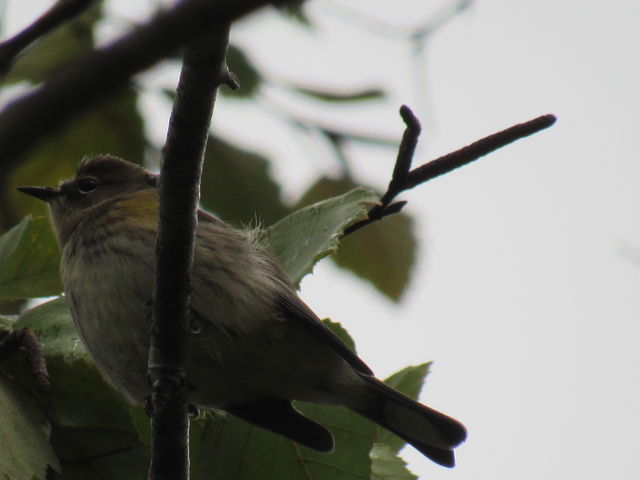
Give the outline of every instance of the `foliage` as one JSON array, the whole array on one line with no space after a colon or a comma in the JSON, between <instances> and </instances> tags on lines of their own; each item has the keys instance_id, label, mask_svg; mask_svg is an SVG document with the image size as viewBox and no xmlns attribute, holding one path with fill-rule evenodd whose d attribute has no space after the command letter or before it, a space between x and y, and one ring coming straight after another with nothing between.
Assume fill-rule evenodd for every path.
<instances>
[{"instance_id":1,"label":"foliage","mask_svg":"<svg viewBox=\"0 0 640 480\"><path fill-rule=\"evenodd\" d=\"M0 238L0 264L2 268L0 272L0 302L35 297L43 297L58 294L62 291L62 285L57 273L60 256L58 246L48 221L44 218L33 219L29 216L25 218L17 225Z\"/></svg>"},{"instance_id":2,"label":"foliage","mask_svg":"<svg viewBox=\"0 0 640 480\"><path fill-rule=\"evenodd\" d=\"M415 259L417 244L413 231L413 221L408 215L402 213L387 217L383 223L379 222L369 225L365 231L356 233L343 239L333 259L337 265L352 272L370 283L381 293L392 299L397 301L408 286ZM347 177L336 179L324 177L317 180L300 200L295 208L300 208L320 199L342 194L356 187L355 182Z\"/></svg>"},{"instance_id":3,"label":"foliage","mask_svg":"<svg viewBox=\"0 0 640 480\"><path fill-rule=\"evenodd\" d=\"M0 177L0 259L0 304L15 309L16 315L0 318L0 333L27 326L37 334L43 346L52 380L51 390L44 394L36 392L24 359L15 356L0 365L0 472L8 479L144 478L148 467L149 420L141 406L131 404L104 381L78 339L63 295L20 313L17 301L59 295L62 288L57 268L59 252L42 204L14 191L20 185L55 185L60 179L72 176L77 163L84 155L107 152L144 164L147 145L143 118L138 108L139 87L129 86L101 106L81 116L25 156L18 164ZM269 226L262 239L279 256L296 284L322 258L330 254L338 265L370 283L387 297L397 302L408 285L416 248L411 219L403 214L385 220L385 225L374 225L343 242L339 237L346 227L362 217L379 196L351 177L318 179L294 206L283 201L278 183L270 175L271 159L212 136L208 144L202 184L201 204L233 224L248 224L258 220ZM367 477L404 480L414 478L397 454L404 442L345 409L298 403L298 409L331 429L336 438L336 451L331 455L318 453L229 416L213 412L191 422L192 479L229 478L303 478L344 480ZM101 20L100 7L95 7L46 38L20 58L4 81L4 86L26 82L37 86L68 60L93 48L93 29ZM270 81L239 47L231 46L227 62L240 78L243 88L233 96L242 102L258 99L263 82ZM343 93L299 85L282 85L312 102L360 102L384 98L384 90L367 88ZM388 380L397 388L416 398L428 369L426 365L406 368ZM311 27L302 7L296 6L282 12ZM350 345L354 344L343 327L327 320L327 324ZM331 131L331 141L349 139ZM342 151L335 150L341 163L345 161Z\"/></svg>"},{"instance_id":4,"label":"foliage","mask_svg":"<svg viewBox=\"0 0 640 480\"><path fill-rule=\"evenodd\" d=\"M337 250L339 236L345 228L357 220L365 218L369 206L374 203L377 197L373 192L363 188L359 188L340 196L302 208L293 213L269 228L265 236L265 242L280 259L294 284L298 285L303 276L310 272L317 261Z\"/></svg>"}]
</instances>

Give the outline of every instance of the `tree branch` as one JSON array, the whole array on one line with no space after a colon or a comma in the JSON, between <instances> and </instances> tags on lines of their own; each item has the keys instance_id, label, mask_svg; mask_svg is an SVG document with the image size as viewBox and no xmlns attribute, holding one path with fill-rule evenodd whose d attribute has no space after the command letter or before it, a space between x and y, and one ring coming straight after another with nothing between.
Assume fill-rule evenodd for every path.
<instances>
[{"instance_id":1,"label":"tree branch","mask_svg":"<svg viewBox=\"0 0 640 480\"><path fill-rule=\"evenodd\" d=\"M6 75L12 66L17 57L28 47L39 39L57 28L67 21L77 16L83 12L95 2L95 0L59 0L33 23L11 38L0 43L0 79Z\"/></svg>"},{"instance_id":2,"label":"tree branch","mask_svg":"<svg viewBox=\"0 0 640 480\"><path fill-rule=\"evenodd\" d=\"M77 114L90 108L121 87L135 74L151 66L171 54L184 45L212 31L219 31L235 19L269 3L267 0L183 0L170 10L163 10L150 21L106 47L97 50L79 59L54 74L41 86L7 105L0 113L0 175L12 164L19 162L18 155L33 147L47 135L63 126Z\"/></svg>"},{"instance_id":3,"label":"tree branch","mask_svg":"<svg viewBox=\"0 0 640 480\"><path fill-rule=\"evenodd\" d=\"M544 115L524 123L518 124L479 140L465 147L429 162L415 169L410 171L413 156L421 130L419 122L407 105L403 105L400 109L400 113L407 127L406 128L398 152L393 174L386 193L382 196L380 204L372 207L368 213L368 218L358 222L345 229L342 236L347 236L363 227L394 213L398 213L407 202L399 202L391 203L398 194L476 160L481 157L515 141L547 128L555 123L556 117L551 114Z\"/></svg>"},{"instance_id":4,"label":"tree branch","mask_svg":"<svg viewBox=\"0 0 640 480\"><path fill-rule=\"evenodd\" d=\"M48 389L50 385L49 376L46 363L42 349L35 334L30 330L26 328L11 331L0 343L0 361L3 361L19 349L24 348L30 363L35 385L37 390L42 392Z\"/></svg>"},{"instance_id":5,"label":"tree branch","mask_svg":"<svg viewBox=\"0 0 640 480\"><path fill-rule=\"evenodd\" d=\"M507 145L515 141L538 132L551 126L556 122L556 117L550 113L508 128L504 130L486 137L458 150L436 159L415 169L410 173L405 190L413 187L474 161L483 156Z\"/></svg>"},{"instance_id":6,"label":"tree branch","mask_svg":"<svg viewBox=\"0 0 640 480\"><path fill-rule=\"evenodd\" d=\"M168 131L159 183L160 206L156 250L156 272L153 311L153 324L149 357L149 376L152 386L153 427L151 464L149 478L155 480L188 478L188 409L186 368L187 348L186 336L189 324L190 278L193 259L197 206L202 165L211 117L218 86L222 84L237 85L237 80L227 69L225 61L229 30L228 24L208 37L202 38L185 49L183 66Z\"/></svg>"}]
</instances>

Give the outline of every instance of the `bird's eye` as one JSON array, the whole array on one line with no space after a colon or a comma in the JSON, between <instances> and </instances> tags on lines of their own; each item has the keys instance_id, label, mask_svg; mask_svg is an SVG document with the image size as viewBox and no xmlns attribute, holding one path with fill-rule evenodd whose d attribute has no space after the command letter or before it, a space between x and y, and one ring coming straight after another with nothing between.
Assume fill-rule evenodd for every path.
<instances>
[{"instance_id":1,"label":"bird's eye","mask_svg":"<svg viewBox=\"0 0 640 480\"><path fill-rule=\"evenodd\" d=\"M88 193L96 189L98 185L98 181L96 179L92 178L83 178L78 181L78 190L83 193Z\"/></svg>"}]
</instances>

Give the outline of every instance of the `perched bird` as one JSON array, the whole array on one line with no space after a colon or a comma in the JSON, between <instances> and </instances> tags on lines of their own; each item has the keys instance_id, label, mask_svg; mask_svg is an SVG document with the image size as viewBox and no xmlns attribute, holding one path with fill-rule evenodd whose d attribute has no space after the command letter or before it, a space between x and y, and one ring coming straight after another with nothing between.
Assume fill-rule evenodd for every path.
<instances>
[{"instance_id":1,"label":"perched bird","mask_svg":"<svg viewBox=\"0 0 640 480\"><path fill-rule=\"evenodd\" d=\"M189 401L199 408L217 408L318 451L332 451L334 442L329 430L302 415L292 404L292 400L343 405L401 437L434 462L451 468L454 464L453 448L465 440L467 432L461 423L411 399L376 379L367 365L332 333L298 296L276 258L258 243L253 233L236 229L203 212L199 212L191 284L192 328L188 335L188 363ZM114 386L139 403L149 394L147 371L150 331L150 305L153 289L158 207L157 177L140 167L107 154L82 160L73 179L61 183L58 187L22 187L18 190L47 202L62 253L60 271L68 304L80 338L101 372Z\"/></svg>"}]
</instances>

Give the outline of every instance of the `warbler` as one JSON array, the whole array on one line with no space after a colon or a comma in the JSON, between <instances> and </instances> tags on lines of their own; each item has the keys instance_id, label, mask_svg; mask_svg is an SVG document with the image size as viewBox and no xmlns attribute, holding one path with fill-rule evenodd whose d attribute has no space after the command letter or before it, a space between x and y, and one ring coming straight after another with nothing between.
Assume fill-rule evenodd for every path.
<instances>
[{"instance_id":1,"label":"warbler","mask_svg":"<svg viewBox=\"0 0 640 480\"><path fill-rule=\"evenodd\" d=\"M370 368L348 347L300 299L275 256L259 244L255 233L230 227L222 221L199 210L191 284L190 310L194 327L188 333L188 368L189 402L202 409L219 409L311 448L329 453L335 447L331 431L302 415L292 404L293 400L345 406L399 436L436 463L450 467L455 464L453 449L467 438L463 424L400 393L375 378ZM134 164L110 155L98 155L80 161L75 178L60 183L59 187L22 187L18 190L47 202L62 253L60 270L67 302L80 338L105 378L134 401L143 402L150 391L147 376L158 207L157 176Z\"/></svg>"}]
</instances>

